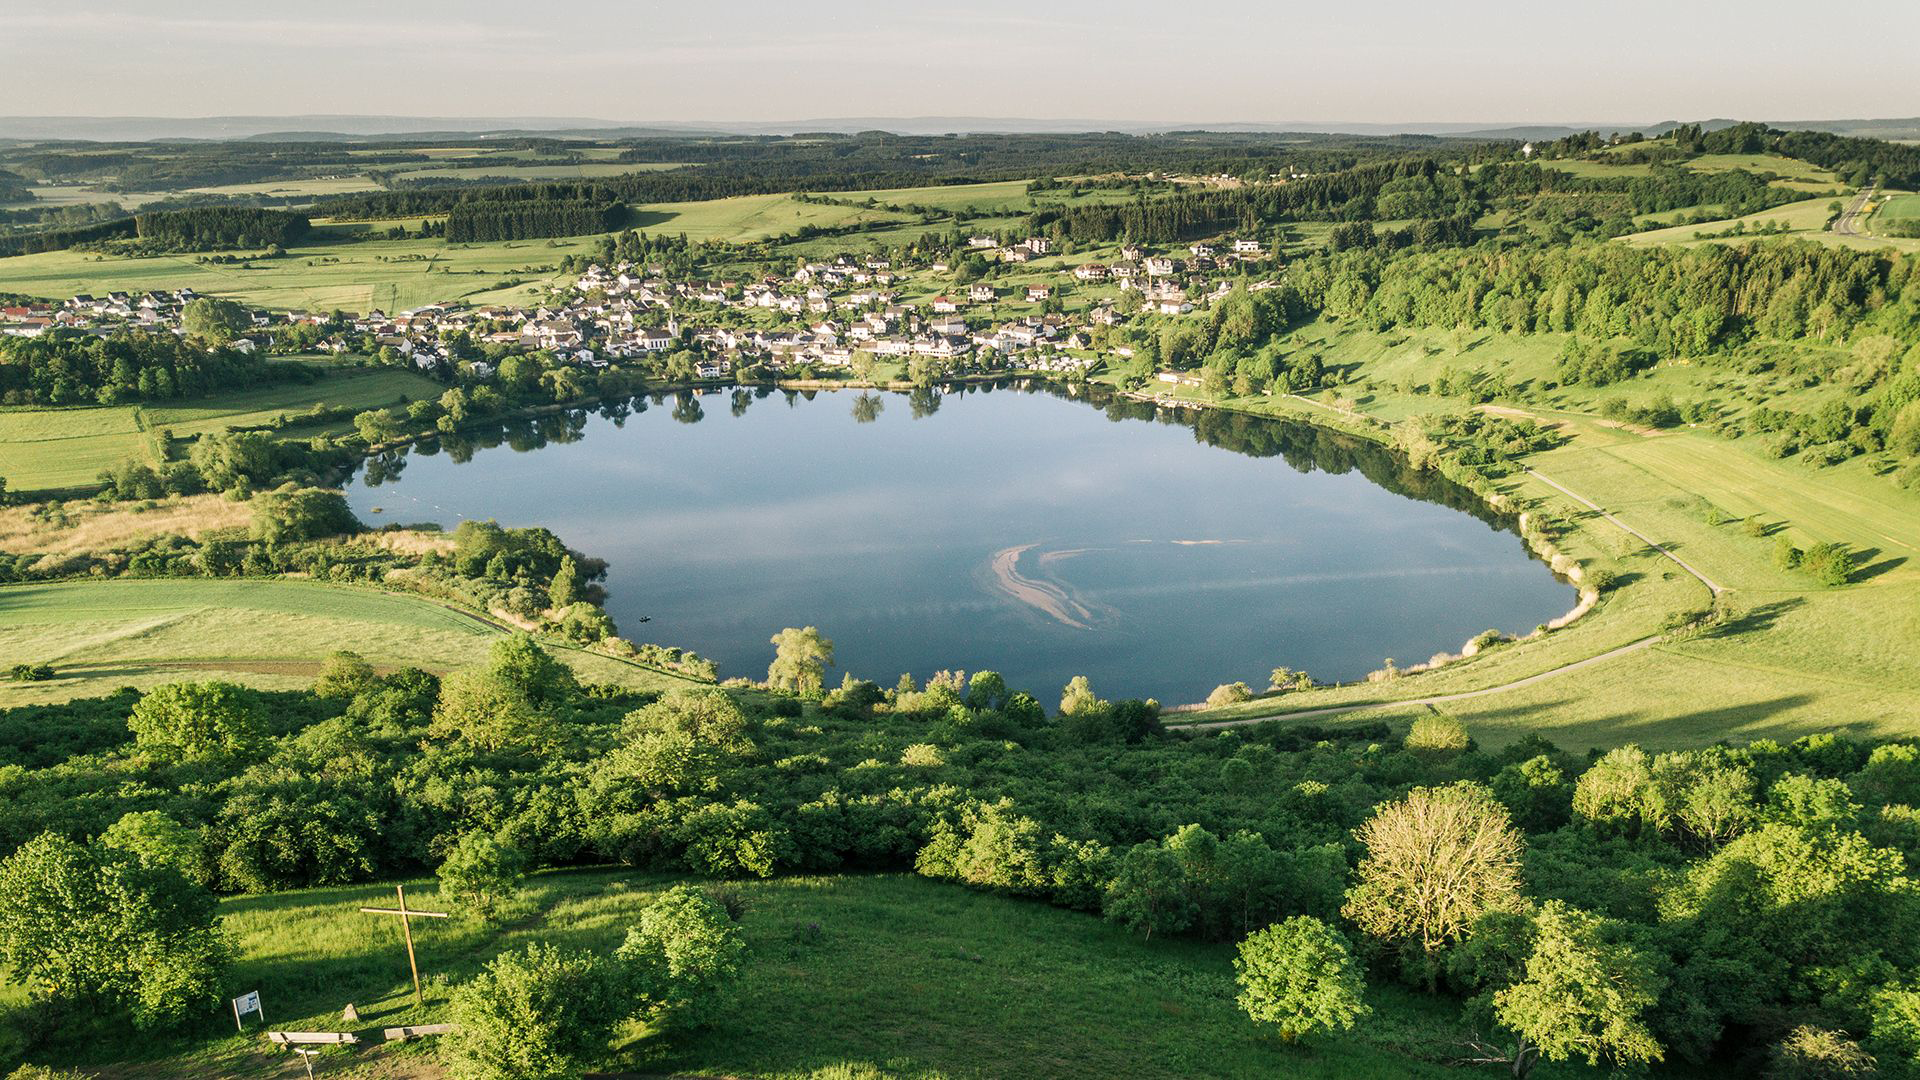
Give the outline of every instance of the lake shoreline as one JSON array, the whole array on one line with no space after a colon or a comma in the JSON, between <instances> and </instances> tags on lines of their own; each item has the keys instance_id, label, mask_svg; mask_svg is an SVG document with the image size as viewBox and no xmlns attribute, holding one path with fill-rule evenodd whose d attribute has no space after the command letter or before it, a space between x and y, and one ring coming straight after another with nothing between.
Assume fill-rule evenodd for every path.
<instances>
[{"instance_id":1,"label":"lake shoreline","mask_svg":"<svg viewBox=\"0 0 1920 1080\"><path fill-rule=\"evenodd\" d=\"M992 377L948 382L939 385L950 392L978 387L981 393L998 388L1018 389L1017 397L1053 398L1065 405L1091 406L1093 416L1103 416L1106 421L1126 420L1129 428L1137 422L1166 424L1166 411L1186 409L1181 424L1197 443L1241 457L1264 458L1283 457L1295 473L1325 473L1332 476L1352 473L1356 482L1364 476L1372 488L1391 492L1412 500L1468 514L1500 533L1514 535L1519 518L1510 507L1491 501L1435 468L1415 469L1383 439L1376 437L1356 438L1363 433L1343 430L1336 425L1318 422L1318 417L1277 416L1236 409L1211 409L1208 413L1231 411L1256 422L1244 425L1215 416L1213 422L1193 418L1204 410L1189 408L1190 402L1141 402L1135 397L1096 383L1091 385L1022 375ZM1395 602L1387 599L1355 598L1362 606L1351 616L1333 614L1332 604L1343 610L1348 606L1338 593L1322 594L1320 599L1305 601L1315 607L1299 609L1298 616L1279 615L1276 622L1273 594L1260 592L1266 585L1258 585L1253 592L1234 592L1235 603L1255 603L1249 610L1268 612L1258 617L1267 629L1259 633L1273 636L1273 642L1255 659L1250 649L1239 646L1227 651L1240 653L1239 657L1221 668L1221 681L1232 681L1236 676L1251 679L1253 674L1244 670L1257 658L1261 674L1275 661L1266 659L1265 652L1290 661L1293 665L1325 670L1343 680L1359 679L1366 670L1364 658L1380 654L1369 651L1375 647L1385 652L1426 657L1432 652L1430 663L1444 656L1451 658L1454 654L1434 650L1434 645L1419 642L1420 635L1394 630L1377 645L1367 645L1365 626L1380 620L1379 604ZM1120 613L1101 614L1069 590L1052 590L1048 586L1051 574L1021 573L1020 559L1025 552L1007 552L1008 540L1004 540L982 552L976 580L989 596L999 597L999 603L1011 603L1012 609L1024 609L1036 628L1043 623L1054 626L1053 635L1068 630L1092 629L1096 615L1103 625ZM624 416L646 413L645 401L635 401L640 410L631 414L616 408L623 399L608 398L600 400L617 411L583 412L584 405L545 406L527 412L532 415L574 414L566 426L571 433L549 432L543 423L537 431L517 425L516 419L501 419L491 423L469 425L459 433L434 433L412 441L429 444L442 436L453 436L454 462L465 462L469 453L486 453L490 447L508 446L523 451L545 443L549 433L561 445L576 443L588 424L598 431L602 420L610 420L616 425L624 425ZM705 390L709 417L725 418L726 410L712 412L714 398L725 404L729 392L749 391L755 394L754 400L769 400L768 395L774 390L788 391L788 405L806 403L792 396L797 391L809 402L817 397L816 390L886 390L897 393L902 388L886 383L844 381L778 380L744 384L708 384L658 383L634 397L658 403L679 393L682 404L676 411L676 419L689 420L701 411L686 404L692 391ZM1531 637L1525 628L1542 626L1519 599L1527 595L1540 595L1539 590L1549 582L1538 578L1533 593L1515 592L1504 588L1488 594L1470 593L1466 595L1487 597L1475 603L1486 607L1484 624L1475 615L1467 617L1480 624L1471 627L1455 626L1462 640L1470 640L1470 634L1489 625L1498 626L1515 638ZM1156 582L1159 599L1133 601L1147 606L1142 611L1156 610L1154 605L1173 605L1170 610L1180 613L1175 620L1185 624L1184 634L1189 641L1203 640L1210 634L1227 630L1206 630L1206 623L1195 616L1193 606L1177 597L1185 586L1174 582ZM1200 673L1192 657L1183 662L1178 660L1179 649L1158 659L1179 664L1186 674L1182 686L1156 685L1135 687L1143 694L1150 691L1177 701L1203 696L1210 687L1191 685L1192 677ZM974 645L959 644L933 647L941 658L950 653L957 659L966 658L971 666L995 664L999 654L985 648L983 643L995 640L1008 640L1013 655L1023 655L1027 646L1012 645L1002 629L1000 638L977 637ZM710 632L704 639L695 627L705 620L697 618L682 631L656 622L654 629L665 640L677 641L711 655L716 649ZM529 505L511 511L527 522L545 524L567 534L565 515L554 517L546 504ZM449 508L439 512L449 527L455 518L485 517L497 512L492 503L470 501L464 508L448 501ZM583 549L614 560L616 567L631 562L631 554L622 550L600 551L589 537L581 537ZM1407 595L1421 597L1417 604L1431 605L1444 587L1429 584L1400 586L1415 591ZM1587 609L1578 603L1569 608L1556 605L1552 610L1557 613L1547 621L1560 626ZM729 670L737 671L754 666L751 657L729 657L717 656ZM1313 551L1337 551L1343 544L1330 539L1313 543ZM954 640L967 620L949 620L944 636ZM1526 545L1524 549L1531 562L1544 561L1536 546ZM1563 567L1547 566L1551 574L1564 584L1569 583ZM370 494L356 495L361 512L378 497ZM1045 536L1053 534L1051 526L1035 521L1041 528L1027 536ZM823 412L839 416L829 399L822 399ZM1333 626L1340 626L1337 640L1315 635L1326 634ZM1127 456L1124 447L1135 445L1130 439L1111 450ZM1292 532L1292 526L1270 521L1270 527L1283 527L1280 535ZM1418 578L1432 577L1412 567L1406 572ZM1182 520L1177 509L1162 525ZM1034 414L1023 410L1012 414L1032 421ZM1036 432L1047 432L1054 426L1042 421ZM632 613L614 610L615 617L631 619ZM387 511L407 514L389 501ZM1039 546L1039 542L1012 546L1023 548ZM1381 521L1404 521L1396 514ZM1137 642L1129 648L1140 649L1151 647ZM1167 490L1184 491L1187 485L1182 484ZM1110 429L1111 423L1098 423L1097 428ZM1137 634L1139 624L1123 633ZM912 659L914 667L924 666L920 659ZM1260 514L1261 510L1249 509L1238 512ZM1432 547L1424 549L1435 553L1446 548ZM1456 624L1463 620L1456 618L1441 622ZM894 665L896 660L882 660L882 665ZM1067 648L1054 641L1049 648ZM781 399L776 393L769 399L777 403ZM1137 501L1137 497L1117 496L1122 499ZM689 417L678 416L681 411L689 411ZM973 393L966 393L966 400L974 400ZM805 613L796 608L793 618ZM1426 538L1424 529L1414 535ZM1149 652L1137 654L1149 657L1157 655ZM1435 540L1442 540L1442 534L1433 534ZM1020 538L1018 530L1009 539ZM1215 584L1224 585L1231 576ZM861 670L873 665L863 662ZM783 611L779 618L791 617ZM1541 612L1539 618L1546 619L1546 612ZM1386 593L1371 594L1384 598ZM1304 651L1295 646L1306 644ZM1045 460L1053 460L1050 451ZM1320 626L1318 631L1305 628ZM658 616L654 608L647 611ZM383 482L375 478L375 486ZM1035 630L1045 636L1047 631Z\"/></svg>"}]
</instances>

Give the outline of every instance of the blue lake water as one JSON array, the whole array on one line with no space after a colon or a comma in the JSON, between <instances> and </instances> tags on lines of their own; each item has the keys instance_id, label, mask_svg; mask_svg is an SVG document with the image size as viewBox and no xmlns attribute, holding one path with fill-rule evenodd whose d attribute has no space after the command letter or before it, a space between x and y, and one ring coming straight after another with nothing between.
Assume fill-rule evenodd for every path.
<instances>
[{"instance_id":1,"label":"blue lake water","mask_svg":"<svg viewBox=\"0 0 1920 1080\"><path fill-rule=\"evenodd\" d=\"M1069 677L1084 673L1103 697L1152 696L1170 704L1198 700L1219 683L1243 679L1259 690L1276 664L1307 670L1323 680L1357 678L1384 662L1418 663L1489 628L1522 633L1571 609L1576 591L1527 554L1519 537L1460 490L1366 443L1299 425L1216 412L1171 414L1124 401L1096 405L1052 391L1006 386L872 396L741 391L582 411L456 438L368 464L348 489L353 508L370 523L487 519L552 528L570 546L610 562L608 609L627 638L689 648L718 661L722 675L762 676L773 653L768 637L783 626L817 625L836 643L836 669L890 684L902 672L994 669L1050 704Z\"/></svg>"}]
</instances>

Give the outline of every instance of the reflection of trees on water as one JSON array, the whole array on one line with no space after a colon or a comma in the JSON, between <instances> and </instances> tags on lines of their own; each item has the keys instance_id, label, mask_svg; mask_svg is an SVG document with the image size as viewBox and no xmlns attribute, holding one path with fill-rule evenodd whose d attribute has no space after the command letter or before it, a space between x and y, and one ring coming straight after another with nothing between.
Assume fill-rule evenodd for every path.
<instances>
[{"instance_id":1,"label":"reflection of trees on water","mask_svg":"<svg viewBox=\"0 0 1920 1080\"><path fill-rule=\"evenodd\" d=\"M684 392L677 396L671 415L675 421L687 424L699 423L705 416L704 409L699 400L699 396L691 392Z\"/></svg>"},{"instance_id":2,"label":"reflection of trees on water","mask_svg":"<svg viewBox=\"0 0 1920 1080\"><path fill-rule=\"evenodd\" d=\"M1063 387L1049 383L1028 381L1014 385L1012 389L1077 400L1102 409L1112 422L1155 422L1192 428L1196 441L1243 455L1262 458L1278 457L1299 473L1322 472L1338 475L1356 471L1381 488L1403 496L1439 504L1467 513L1499 529L1513 528L1514 517L1494 511L1478 494L1434 471L1415 468L1400 452L1368 440L1306 423L1219 409L1169 407L1126 397L1100 387Z\"/></svg>"},{"instance_id":3,"label":"reflection of trees on water","mask_svg":"<svg viewBox=\"0 0 1920 1080\"><path fill-rule=\"evenodd\" d=\"M911 415L915 419L921 419L932 415L937 412L944 396L940 390L932 387L920 386L909 391L908 397Z\"/></svg>"},{"instance_id":4,"label":"reflection of trees on water","mask_svg":"<svg viewBox=\"0 0 1920 1080\"><path fill-rule=\"evenodd\" d=\"M400 450L392 450L370 456L365 462L362 477L367 486L379 486L385 483L398 482L405 468L407 458L405 452Z\"/></svg>"},{"instance_id":5,"label":"reflection of trees on water","mask_svg":"<svg viewBox=\"0 0 1920 1080\"><path fill-rule=\"evenodd\" d=\"M997 383L969 383L946 387L916 387L906 395L913 419L934 416L946 397L1007 391L1046 394L1100 408L1112 422L1151 422L1188 427L1200 443L1252 457L1279 458L1298 472L1359 473L1387 491L1460 510L1499 528L1512 528L1514 518L1493 511L1478 495L1434 471L1417 469L1396 451L1364 439L1303 423L1224 410L1176 408L1135 400L1096 386L1064 386L1033 379ZM535 451L551 443L572 443L584 438L589 418L596 414L621 427L629 416L649 409L648 397L608 400L590 409L578 408L457 432L367 459L360 478L368 487L398 481L408 454L446 453L452 462L465 464L480 450L506 445L518 452ZM729 407L735 417L744 413L750 401L781 393L790 408L819 396L817 391L761 386L732 390ZM696 424L706 417L698 393L684 392L652 396L651 404L662 405L671 397L673 420ZM854 420L868 422L884 409L885 395L866 391L853 399Z\"/></svg>"}]
</instances>

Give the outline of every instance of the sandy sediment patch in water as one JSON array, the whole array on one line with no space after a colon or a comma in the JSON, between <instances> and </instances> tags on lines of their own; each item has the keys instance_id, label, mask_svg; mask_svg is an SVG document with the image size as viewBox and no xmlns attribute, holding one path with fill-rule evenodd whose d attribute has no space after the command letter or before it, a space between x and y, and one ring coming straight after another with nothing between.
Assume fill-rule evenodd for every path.
<instances>
[{"instance_id":1,"label":"sandy sediment patch in water","mask_svg":"<svg viewBox=\"0 0 1920 1080\"><path fill-rule=\"evenodd\" d=\"M1030 543L1001 549L990 559L990 568L995 585L1014 599L1065 625L1079 629L1092 629L1093 612L1057 585L1024 577L1018 570L1018 562L1022 554L1039 545Z\"/></svg>"}]
</instances>

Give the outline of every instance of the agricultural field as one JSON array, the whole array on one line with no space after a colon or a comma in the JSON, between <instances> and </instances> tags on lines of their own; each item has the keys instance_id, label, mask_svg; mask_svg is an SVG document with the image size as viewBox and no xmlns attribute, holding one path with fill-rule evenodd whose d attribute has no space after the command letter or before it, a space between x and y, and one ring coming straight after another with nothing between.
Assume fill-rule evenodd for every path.
<instances>
[{"instance_id":1,"label":"agricultural field","mask_svg":"<svg viewBox=\"0 0 1920 1080\"><path fill-rule=\"evenodd\" d=\"M1881 224L1910 223L1920 219L1920 194L1906 193L1889 193L1883 197L1867 222L1867 228L1872 229Z\"/></svg>"},{"instance_id":2,"label":"agricultural field","mask_svg":"<svg viewBox=\"0 0 1920 1080\"><path fill-rule=\"evenodd\" d=\"M683 167L675 163L635 163L588 162L576 164L484 165L461 165L411 170L394 174L396 180L440 179L451 180L486 180L501 179L518 181L560 179L602 178L639 172L665 170Z\"/></svg>"},{"instance_id":3,"label":"agricultural field","mask_svg":"<svg viewBox=\"0 0 1920 1080\"><path fill-rule=\"evenodd\" d=\"M1832 173L1804 161L1775 154L1703 154L1681 163L1684 168L1700 172L1719 172L1740 169L1757 174L1772 173L1776 175L1775 185L1796 190L1825 192L1843 189L1845 185ZM1598 178L1650 176L1653 167L1648 164L1585 159L1551 159L1540 162L1543 167L1581 177ZM1614 147L1607 150L1617 154L1627 147Z\"/></svg>"},{"instance_id":4,"label":"agricultural field","mask_svg":"<svg viewBox=\"0 0 1920 1080\"><path fill-rule=\"evenodd\" d=\"M301 413L321 404L362 410L440 394L442 387L426 378L401 370L328 367L328 375L312 383L269 386L196 400L183 400L151 405L0 409L0 471L12 490L26 492L93 486L100 472L146 450L148 432L167 427L178 438L266 424L285 414ZM304 433L347 430L347 423L336 421Z\"/></svg>"},{"instance_id":5,"label":"agricultural field","mask_svg":"<svg viewBox=\"0 0 1920 1080\"><path fill-rule=\"evenodd\" d=\"M1015 181L892 189L880 189L834 193L832 198L860 202L870 199L881 204L898 204L933 208L954 212L977 212L985 214L1025 214L1041 202L1072 205L1130 200L1135 196L1128 191L1092 189L1076 197L1069 190L1052 190L1030 195L1027 190L1028 181Z\"/></svg>"},{"instance_id":6,"label":"agricultural field","mask_svg":"<svg viewBox=\"0 0 1920 1080\"><path fill-rule=\"evenodd\" d=\"M308 239L279 257L254 259L244 265L204 263L184 255L133 257L64 251L0 258L0 289L58 299L81 293L191 287L207 295L222 296L277 310L395 311L430 303L478 296L483 303L518 284L544 284L558 280L557 265L564 256L595 250L598 237L451 244L437 238L382 239L369 236L375 226L363 223L317 224Z\"/></svg>"},{"instance_id":7,"label":"agricultural field","mask_svg":"<svg viewBox=\"0 0 1920 1080\"><path fill-rule=\"evenodd\" d=\"M635 227L644 232L675 234L685 233L691 240L749 241L795 232L804 227L827 228L905 222L908 216L878 209L855 208L836 204L804 202L788 194L742 196L702 201L641 204L635 207Z\"/></svg>"},{"instance_id":8,"label":"agricultural field","mask_svg":"<svg viewBox=\"0 0 1920 1080\"><path fill-rule=\"evenodd\" d=\"M1823 169L1808 162L1771 153L1751 154L1703 154L1685 162L1687 168L1702 172L1730 171L1738 169L1758 174L1771 172L1782 180L1811 184L1829 188L1843 186L1839 178L1829 170Z\"/></svg>"},{"instance_id":9,"label":"agricultural field","mask_svg":"<svg viewBox=\"0 0 1920 1080\"><path fill-rule=\"evenodd\" d=\"M415 597L360 587L295 580L121 580L0 586L0 655L54 665L58 676L44 683L0 684L0 707L94 697L128 685L144 688L185 679L226 679L260 687L288 689L309 686L327 652L349 646L383 667L419 666L440 673L477 662L504 628L465 612ZM648 668L574 650L554 650L587 680L656 689L685 681Z\"/></svg>"},{"instance_id":10,"label":"agricultural field","mask_svg":"<svg viewBox=\"0 0 1920 1080\"><path fill-rule=\"evenodd\" d=\"M743 982L724 1022L706 1031L653 1032L632 1024L616 1041L615 1060L648 1075L877 1080L882 1077L971 1078L1029 1075L1095 1080L1120 1075L1390 1079L1449 1076L1460 1024L1452 1005L1382 984L1368 990L1375 1017L1350 1034L1290 1047L1260 1038L1235 1003L1230 946L1176 940L1147 942L1095 917L899 874L744 881L730 886L746 904L741 924L748 946ZM504 924L494 928L465 918L416 922L416 949L428 985L425 1008L415 1007L397 926L359 914L359 906L392 902L392 887L372 884L225 899L220 910L240 949L233 985L258 989L275 1029L339 1030L341 1009L353 1002L371 1036L360 1048L330 1050L316 1061L316 1072L346 1079L441 1076L432 1042L382 1044L378 1028L444 1021L449 983L469 977L492 955L537 940L610 952L643 907L674 881L630 869L539 874L527 882ZM237 1035L229 1017L213 1017L192 1031L146 1044L131 1066L155 1080L284 1071L292 1057L270 1049L257 1028ZM81 1065L127 1062L126 1044L77 1030L63 1033L58 1053ZM432 881L406 882L409 906L446 911ZM1587 1075L1585 1068L1542 1065L1540 1078Z\"/></svg>"}]
</instances>

